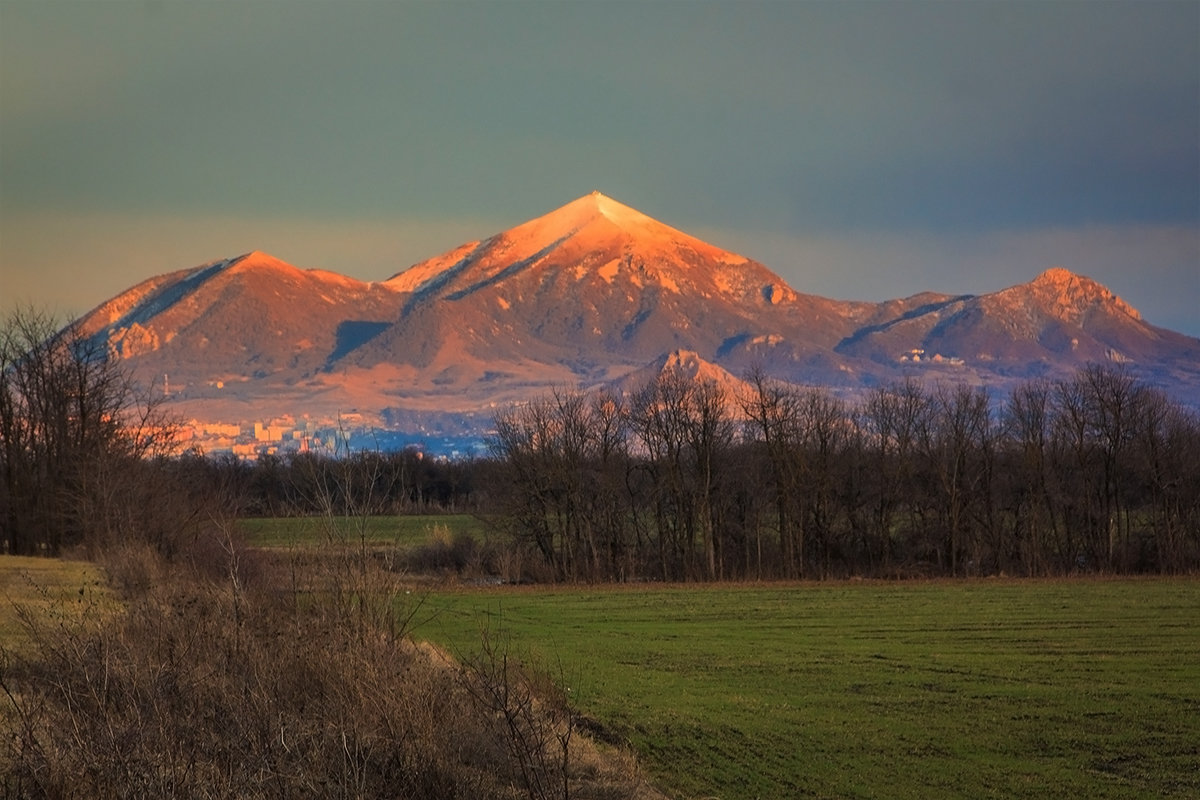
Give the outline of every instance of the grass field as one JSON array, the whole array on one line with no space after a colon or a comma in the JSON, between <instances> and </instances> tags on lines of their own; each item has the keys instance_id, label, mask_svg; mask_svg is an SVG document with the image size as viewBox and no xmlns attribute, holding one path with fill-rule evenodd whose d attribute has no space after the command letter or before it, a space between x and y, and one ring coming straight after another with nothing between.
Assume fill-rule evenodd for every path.
<instances>
[{"instance_id":1,"label":"grass field","mask_svg":"<svg viewBox=\"0 0 1200 800\"><path fill-rule=\"evenodd\" d=\"M107 608L112 601L102 572L94 565L86 562L3 555L0 559L0 647L19 647L26 633L18 613L19 608L26 608L42 622L62 622L72 619L94 607Z\"/></svg>"},{"instance_id":2,"label":"grass field","mask_svg":"<svg viewBox=\"0 0 1200 800\"><path fill-rule=\"evenodd\" d=\"M395 516L349 517L303 517L245 518L238 521L250 544L262 548L315 547L328 544L344 544L357 545L364 539L371 546L414 547L428 542L440 527L452 534L465 533L484 539L485 523L470 515L400 515Z\"/></svg>"},{"instance_id":3,"label":"grass field","mask_svg":"<svg viewBox=\"0 0 1200 800\"><path fill-rule=\"evenodd\" d=\"M766 586L512 589L432 594L425 599L418 633L464 655L478 648L481 626L562 677L577 708L628 740L662 788L681 798L836 797L1152 798L1200 796L1200 580L997 581Z\"/></svg>"}]
</instances>

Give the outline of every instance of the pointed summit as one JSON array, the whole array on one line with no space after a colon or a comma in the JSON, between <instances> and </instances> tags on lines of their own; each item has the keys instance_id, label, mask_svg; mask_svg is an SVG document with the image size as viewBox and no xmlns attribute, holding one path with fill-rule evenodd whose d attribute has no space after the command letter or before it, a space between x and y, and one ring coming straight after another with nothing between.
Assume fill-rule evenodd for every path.
<instances>
[{"instance_id":1,"label":"pointed summit","mask_svg":"<svg viewBox=\"0 0 1200 800\"><path fill-rule=\"evenodd\" d=\"M256 271L271 270L279 272L292 272L297 271L296 267L263 251L255 250L229 260L223 268L230 271L243 271L252 270Z\"/></svg>"},{"instance_id":2,"label":"pointed summit","mask_svg":"<svg viewBox=\"0 0 1200 800\"><path fill-rule=\"evenodd\" d=\"M670 251L686 248L712 256L721 256L725 259L732 255L688 235L595 190L546 214L517 226L497 236L520 258L544 251L547 247L564 247L573 252L617 250L631 246L641 250Z\"/></svg>"},{"instance_id":3,"label":"pointed summit","mask_svg":"<svg viewBox=\"0 0 1200 800\"><path fill-rule=\"evenodd\" d=\"M731 401L746 394L748 390L747 384L719 365L708 360L691 350L678 349L663 354L641 367L616 380L608 382L606 386L619 394L631 394L642 389L652 382L665 376L672 375L697 383L708 383L719 387Z\"/></svg>"},{"instance_id":4,"label":"pointed summit","mask_svg":"<svg viewBox=\"0 0 1200 800\"><path fill-rule=\"evenodd\" d=\"M353 354L359 364L378 363L401 353L421 368L471 362L499 375L502 364L519 365L532 358L562 365L590 378L624 370L672 349L695 351L706 359L784 342L778 331L790 327L801 312L828 322L836 337L846 326L827 301L802 301L784 280L763 265L700 240L598 192L591 192L543 215L479 242L472 242L414 266L385 282L402 299L403 311L396 325ZM508 366L506 374L518 375L521 368ZM796 337L806 347L814 336Z\"/></svg>"},{"instance_id":5,"label":"pointed summit","mask_svg":"<svg viewBox=\"0 0 1200 800\"><path fill-rule=\"evenodd\" d=\"M574 207L590 208L596 214L602 216L615 223L641 225L648 223L666 227L644 214L598 191L594 191L589 194L576 200L558 210L562 211Z\"/></svg>"},{"instance_id":6,"label":"pointed summit","mask_svg":"<svg viewBox=\"0 0 1200 800\"><path fill-rule=\"evenodd\" d=\"M1035 302L1041 305L1046 313L1061 320L1079 323L1087 316L1099 313L1115 313L1127 315L1135 320L1141 320L1140 313L1104 285L1088 277L1076 274L1062 267L1053 267L1043 272L1028 284L1014 287L997 294L1031 295Z\"/></svg>"},{"instance_id":7,"label":"pointed summit","mask_svg":"<svg viewBox=\"0 0 1200 800\"><path fill-rule=\"evenodd\" d=\"M1079 277L1070 271L1060 266L1055 266L1044 271L1035 278L1031 283L1039 285L1064 285Z\"/></svg>"},{"instance_id":8,"label":"pointed summit","mask_svg":"<svg viewBox=\"0 0 1200 800\"><path fill-rule=\"evenodd\" d=\"M395 291L426 295L431 292L463 295L488 286L532 281L530 289L552 275L569 277L572 283L593 275L610 287L619 273L639 288L655 283L676 294L686 285L698 285L703 292L744 295L763 291L767 285L784 284L777 276L743 257L721 249L656 220L595 190L543 215L479 242L467 243L440 256L415 265L389 279L386 284Z\"/></svg>"}]
</instances>

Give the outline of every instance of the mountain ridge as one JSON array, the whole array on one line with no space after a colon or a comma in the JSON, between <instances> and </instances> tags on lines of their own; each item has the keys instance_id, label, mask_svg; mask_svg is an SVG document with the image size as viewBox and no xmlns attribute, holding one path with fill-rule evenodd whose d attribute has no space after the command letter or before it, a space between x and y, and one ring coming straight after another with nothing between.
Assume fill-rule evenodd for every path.
<instances>
[{"instance_id":1,"label":"mountain ridge","mask_svg":"<svg viewBox=\"0 0 1200 800\"><path fill-rule=\"evenodd\" d=\"M326 269L299 269L260 250L149 278L96 307L78 321L82 329L154 385L169 373L173 400L197 415L261 406L264 416L284 410L327 414L351 407L377 417L386 409L474 413L564 385L590 386L617 382L671 353L686 352L734 377L755 366L780 379L855 392L906 375L962 381L1002 391L1015 380L1037 375L1064 374L1091 360L1118 362L1200 406L1200 340L1154 326L1106 286L1060 267L1046 269L1029 282L981 295L918 294L877 303L828 299L798 291L765 265L694 237L595 191L513 228L460 245L378 281L365 282Z\"/></svg>"}]
</instances>

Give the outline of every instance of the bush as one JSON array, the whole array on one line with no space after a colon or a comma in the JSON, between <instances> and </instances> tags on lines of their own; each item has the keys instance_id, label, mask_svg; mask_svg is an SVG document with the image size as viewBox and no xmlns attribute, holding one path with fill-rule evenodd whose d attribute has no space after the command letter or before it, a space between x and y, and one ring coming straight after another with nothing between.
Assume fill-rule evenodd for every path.
<instances>
[{"instance_id":1,"label":"bush","mask_svg":"<svg viewBox=\"0 0 1200 800\"><path fill-rule=\"evenodd\" d=\"M506 554L490 543L479 543L471 533L461 532L452 534L445 525L434 525L427 542L404 553L402 557L403 567L417 573L452 575L462 578L481 578L495 576L508 580L503 570Z\"/></svg>"}]
</instances>

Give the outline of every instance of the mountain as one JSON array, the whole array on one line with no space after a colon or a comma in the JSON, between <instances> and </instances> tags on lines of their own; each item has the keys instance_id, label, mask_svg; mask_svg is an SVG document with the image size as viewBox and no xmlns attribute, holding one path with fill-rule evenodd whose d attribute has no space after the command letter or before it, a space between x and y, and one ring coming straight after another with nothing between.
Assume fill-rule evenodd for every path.
<instances>
[{"instance_id":1,"label":"mountain","mask_svg":"<svg viewBox=\"0 0 1200 800\"><path fill-rule=\"evenodd\" d=\"M674 375L689 381L714 384L731 400L746 396L750 390L749 384L719 366L707 361L692 351L677 350L661 356L650 363L602 387L618 395L632 395L654 381L665 375Z\"/></svg>"},{"instance_id":2,"label":"mountain","mask_svg":"<svg viewBox=\"0 0 1200 800\"><path fill-rule=\"evenodd\" d=\"M352 386L335 386L303 381L319 374L371 332L395 319L396 297L386 286L366 283L323 270L301 270L263 253L253 253L149 279L98 307L80 320L81 331L104 342L110 353L128 362L145 383L162 384L175 399L188 403L187 413L219 419L255 418L257 408L265 403L271 416L303 409L310 399L315 412L325 414L332 404L335 410L357 399Z\"/></svg>"},{"instance_id":3,"label":"mountain","mask_svg":"<svg viewBox=\"0 0 1200 800\"><path fill-rule=\"evenodd\" d=\"M1066 372L1088 362L1114 362L1135 365L1149 376L1172 367L1195 368L1200 362L1200 340L1148 324L1137 311L1101 284L1061 268L1051 268L1027 283L986 295L945 298L933 297L918 308L881 324L866 326L837 345L837 352L884 362L915 350L962 360L963 364L1009 376L1022 377Z\"/></svg>"},{"instance_id":4,"label":"mountain","mask_svg":"<svg viewBox=\"0 0 1200 800\"><path fill-rule=\"evenodd\" d=\"M402 313L390 328L347 359L358 367L397 362L433 373L438 380L493 383L524 379L529 364L553 365L561 381L601 381L618 377L668 351L685 348L732 362L762 357L764 341L794 360L825 351L853 329L848 322L859 306L800 295L762 264L715 247L650 218L599 193L592 193L537 219L414 266L388 280L385 285L405 294ZM785 342L777 332L805 332Z\"/></svg>"},{"instance_id":5,"label":"mountain","mask_svg":"<svg viewBox=\"0 0 1200 800\"><path fill-rule=\"evenodd\" d=\"M266 254L254 252L247 255L150 279L104 304L85 319L85 329L105 330L110 350L123 358L137 358L165 349L178 355L181 370L209 368L209 362L220 365L231 378L268 374L283 368L316 368L348 346L343 332L346 308L353 305L362 316L387 320L393 308L384 289L333 273L316 270L300 270ZM184 356L189 353L201 357L191 364Z\"/></svg>"},{"instance_id":6,"label":"mountain","mask_svg":"<svg viewBox=\"0 0 1200 800\"><path fill-rule=\"evenodd\" d=\"M1024 376L1066 374L1088 361L1114 360L1200 405L1200 341L1151 325L1106 287L1062 269L1050 269L1028 283L976 297L927 293L880 303L837 301L799 292L761 263L710 245L595 191L531 221L412 266L383 281L363 282L322 270L301 270L260 252L151 278L98 307L80 320L82 328L154 386L162 385L184 414L214 420L262 419L287 414L327 418L353 411L372 421L474 415L472 425L485 424L496 404L525 399L555 386L624 387L675 362L729 382L754 365L783 380L834 386L849 393L908 373L1003 387Z\"/></svg>"}]
</instances>

